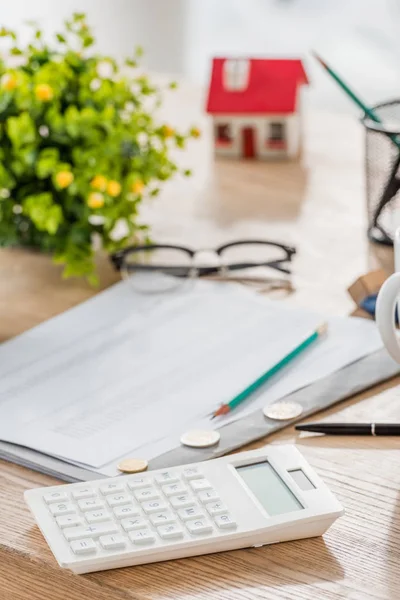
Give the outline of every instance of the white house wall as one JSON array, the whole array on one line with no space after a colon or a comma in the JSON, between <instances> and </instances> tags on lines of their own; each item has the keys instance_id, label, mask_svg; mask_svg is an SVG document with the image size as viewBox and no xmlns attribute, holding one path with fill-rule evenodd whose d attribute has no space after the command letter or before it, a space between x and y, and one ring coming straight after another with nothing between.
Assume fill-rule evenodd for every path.
<instances>
[{"instance_id":1,"label":"white house wall","mask_svg":"<svg viewBox=\"0 0 400 600\"><path fill-rule=\"evenodd\" d=\"M272 117L251 115L247 116L243 115L237 116L221 114L213 117L214 129L214 134L217 126L229 124L232 141L229 146L220 146L216 145L216 153L221 156L241 158L243 154L242 130L246 127L251 127L254 129L255 142L255 158L268 159L274 158L293 157L297 156L299 150L300 130L300 120L298 114L286 115L281 115L277 114ZM267 138L267 127L270 123L281 122L286 124L286 139L287 145L286 149L271 149L267 147L265 143Z\"/></svg>"}]
</instances>

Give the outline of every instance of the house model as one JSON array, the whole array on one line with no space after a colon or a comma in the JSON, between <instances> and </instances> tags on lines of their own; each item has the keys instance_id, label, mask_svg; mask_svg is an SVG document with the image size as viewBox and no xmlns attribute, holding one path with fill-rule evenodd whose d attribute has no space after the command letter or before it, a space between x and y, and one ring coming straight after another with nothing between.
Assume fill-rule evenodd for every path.
<instances>
[{"instance_id":1,"label":"house model","mask_svg":"<svg viewBox=\"0 0 400 600\"><path fill-rule=\"evenodd\" d=\"M301 139L300 92L302 85L309 83L301 59L274 59L214 58L212 65L212 71L207 104L207 112L213 117L215 150L218 155L240 158L258 158L262 159L295 157L299 154Z\"/></svg>"}]
</instances>

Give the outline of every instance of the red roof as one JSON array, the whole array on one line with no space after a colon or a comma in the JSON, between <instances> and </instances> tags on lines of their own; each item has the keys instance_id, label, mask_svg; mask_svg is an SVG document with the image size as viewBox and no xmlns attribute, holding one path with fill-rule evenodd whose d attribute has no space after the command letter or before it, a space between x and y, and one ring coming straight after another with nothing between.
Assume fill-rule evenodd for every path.
<instances>
[{"instance_id":1,"label":"red roof","mask_svg":"<svg viewBox=\"0 0 400 600\"><path fill-rule=\"evenodd\" d=\"M229 114L244 114L255 113L260 114L283 113L293 113L296 109L296 103L298 86L309 82L301 60L297 59L249 59L249 77L247 89L241 90L229 90L224 87L224 64L227 58L215 58L213 61L211 79L207 104L207 112L214 114L222 113Z\"/></svg>"}]
</instances>

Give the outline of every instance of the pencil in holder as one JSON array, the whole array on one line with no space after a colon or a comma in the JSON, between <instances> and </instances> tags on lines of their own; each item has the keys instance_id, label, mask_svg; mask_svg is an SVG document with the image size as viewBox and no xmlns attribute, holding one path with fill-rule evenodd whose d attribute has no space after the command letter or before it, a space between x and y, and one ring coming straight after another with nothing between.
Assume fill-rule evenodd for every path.
<instances>
[{"instance_id":1,"label":"pencil in holder","mask_svg":"<svg viewBox=\"0 0 400 600\"><path fill-rule=\"evenodd\" d=\"M394 233L396 229L400 224L400 99L380 104L373 107L373 111L380 119L381 123L374 122L366 116L363 120L366 142L365 162L368 223L368 237L373 242L389 246L393 245ZM394 123L399 125L393 127Z\"/></svg>"}]
</instances>

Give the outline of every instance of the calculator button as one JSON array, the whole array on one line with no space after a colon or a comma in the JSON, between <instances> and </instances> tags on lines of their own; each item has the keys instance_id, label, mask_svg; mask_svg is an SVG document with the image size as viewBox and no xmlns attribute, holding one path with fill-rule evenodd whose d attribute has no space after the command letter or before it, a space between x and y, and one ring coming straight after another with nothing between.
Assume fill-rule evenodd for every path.
<instances>
[{"instance_id":1,"label":"calculator button","mask_svg":"<svg viewBox=\"0 0 400 600\"><path fill-rule=\"evenodd\" d=\"M195 505L195 500L194 502L193 498L186 494L182 495L176 496L171 497L170 502L172 506L176 509L189 507Z\"/></svg>"},{"instance_id":2,"label":"calculator button","mask_svg":"<svg viewBox=\"0 0 400 600\"><path fill-rule=\"evenodd\" d=\"M152 482L149 478L145 477L147 478L143 478L131 479L128 483L128 488L132 490L140 489L142 488L149 487Z\"/></svg>"},{"instance_id":3,"label":"calculator button","mask_svg":"<svg viewBox=\"0 0 400 600\"><path fill-rule=\"evenodd\" d=\"M161 500L153 500L142 503L143 510L147 513L152 513L162 511L166 509L167 509L167 505Z\"/></svg>"},{"instance_id":4,"label":"calculator button","mask_svg":"<svg viewBox=\"0 0 400 600\"><path fill-rule=\"evenodd\" d=\"M177 483L179 482L179 478L175 473L168 471L165 471L161 472L155 476L155 480L158 484L162 485L163 484Z\"/></svg>"},{"instance_id":5,"label":"calculator button","mask_svg":"<svg viewBox=\"0 0 400 600\"><path fill-rule=\"evenodd\" d=\"M85 517L88 523L90 524L98 522L102 522L107 521L111 518L110 517L109 513L105 510L99 510L97 511L90 511L85 513Z\"/></svg>"},{"instance_id":6,"label":"calculator button","mask_svg":"<svg viewBox=\"0 0 400 600\"><path fill-rule=\"evenodd\" d=\"M196 491L201 491L205 490L212 489L211 485L207 480L203 478L204 479L199 479L191 481L190 484L193 490Z\"/></svg>"},{"instance_id":7,"label":"calculator button","mask_svg":"<svg viewBox=\"0 0 400 600\"><path fill-rule=\"evenodd\" d=\"M117 519L120 519L125 517L136 516L140 515L140 511L139 510L136 506L130 505L126 505L124 506L120 506L113 509L114 514Z\"/></svg>"},{"instance_id":8,"label":"calculator button","mask_svg":"<svg viewBox=\"0 0 400 600\"><path fill-rule=\"evenodd\" d=\"M126 504L128 504L132 502L132 497L128 494L117 494L115 495L106 497L107 502L110 507L114 507L119 506Z\"/></svg>"},{"instance_id":9,"label":"calculator button","mask_svg":"<svg viewBox=\"0 0 400 600\"><path fill-rule=\"evenodd\" d=\"M101 536L99 539L100 543L104 549L108 550L117 549L123 549L126 545L126 541L124 537L120 534L111 535Z\"/></svg>"},{"instance_id":10,"label":"calculator button","mask_svg":"<svg viewBox=\"0 0 400 600\"><path fill-rule=\"evenodd\" d=\"M110 523L102 523L79 527L74 527L68 528L63 530L64 535L68 541L76 540L85 538L89 536L93 538L102 535L110 534L118 532L118 528L113 523L109 522Z\"/></svg>"},{"instance_id":11,"label":"calculator button","mask_svg":"<svg viewBox=\"0 0 400 600\"><path fill-rule=\"evenodd\" d=\"M104 485L100 486L100 490L103 495L122 493L125 491L125 487L122 484L118 483L109 483Z\"/></svg>"},{"instance_id":12,"label":"calculator button","mask_svg":"<svg viewBox=\"0 0 400 600\"><path fill-rule=\"evenodd\" d=\"M73 541L72 541L70 545L72 550L75 554L90 554L96 552L96 545L92 538L89 538Z\"/></svg>"},{"instance_id":13,"label":"calculator button","mask_svg":"<svg viewBox=\"0 0 400 600\"><path fill-rule=\"evenodd\" d=\"M163 525L158 527L157 530L159 534L162 539L173 539L182 538L183 536L183 531L181 527L177 524L171 523L173 524Z\"/></svg>"},{"instance_id":14,"label":"calculator button","mask_svg":"<svg viewBox=\"0 0 400 600\"><path fill-rule=\"evenodd\" d=\"M195 520L192 520L185 523L190 533L195 534L207 534L212 532L213 531L213 527L204 519L199 519Z\"/></svg>"},{"instance_id":15,"label":"calculator button","mask_svg":"<svg viewBox=\"0 0 400 600\"><path fill-rule=\"evenodd\" d=\"M162 512L154 513L150 515L150 519L153 525L158 526L167 524L172 523L176 521L176 519L174 515L171 511L164 511Z\"/></svg>"},{"instance_id":16,"label":"calculator button","mask_svg":"<svg viewBox=\"0 0 400 600\"><path fill-rule=\"evenodd\" d=\"M90 498L96 497L96 493L94 489L90 488L80 488L72 492L72 495L75 500L85 499Z\"/></svg>"},{"instance_id":17,"label":"calculator button","mask_svg":"<svg viewBox=\"0 0 400 600\"><path fill-rule=\"evenodd\" d=\"M141 529L147 525L147 521L144 519L140 517L135 517L137 518L131 517L133 518L125 518L121 520L121 524L122 526L125 531L129 531L139 529Z\"/></svg>"},{"instance_id":18,"label":"calculator button","mask_svg":"<svg viewBox=\"0 0 400 600\"><path fill-rule=\"evenodd\" d=\"M214 490L211 489L211 490L200 492L198 495L200 501L204 504L210 503L211 502L215 502L219 500L220 500L219 494Z\"/></svg>"},{"instance_id":19,"label":"calculator button","mask_svg":"<svg viewBox=\"0 0 400 600\"><path fill-rule=\"evenodd\" d=\"M188 490L182 484L178 483L173 483L175 484L171 484L162 486L162 490L164 494L168 497L175 495L185 494L184 493Z\"/></svg>"},{"instance_id":20,"label":"calculator button","mask_svg":"<svg viewBox=\"0 0 400 600\"><path fill-rule=\"evenodd\" d=\"M191 480L203 478L203 475L200 470L196 467L188 467L184 469L183 470L183 475L186 480Z\"/></svg>"},{"instance_id":21,"label":"calculator button","mask_svg":"<svg viewBox=\"0 0 400 600\"><path fill-rule=\"evenodd\" d=\"M134 492L135 498L140 501L146 501L160 498L160 494L159 493L156 489L152 487L148 487Z\"/></svg>"},{"instance_id":22,"label":"calculator button","mask_svg":"<svg viewBox=\"0 0 400 600\"><path fill-rule=\"evenodd\" d=\"M222 503L220 502L216 502L212 504L207 504L206 508L209 513L209 514L213 516L222 514L227 512L228 510L226 506Z\"/></svg>"},{"instance_id":23,"label":"calculator button","mask_svg":"<svg viewBox=\"0 0 400 600\"><path fill-rule=\"evenodd\" d=\"M180 518L184 521L186 521L195 518L201 518L205 516L201 509L195 506L196 507L191 507L183 509L178 510L178 514Z\"/></svg>"},{"instance_id":24,"label":"calculator button","mask_svg":"<svg viewBox=\"0 0 400 600\"><path fill-rule=\"evenodd\" d=\"M224 529L234 529L237 527L237 523L231 518L229 514L223 514L216 517L215 516L215 521L219 528Z\"/></svg>"},{"instance_id":25,"label":"calculator button","mask_svg":"<svg viewBox=\"0 0 400 600\"><path fill-rule=\"evenodd\" d=\"M154 542L156 538L154 534L149 528L144 528L139 530L130 532L129 536L131 540L134 544L150 544Z\"/></svg>"},{"instance_id":26,"label":"calculator button","mask_svg":"<svg viewBox=\"0 0 400 600\"><path fill-rule=\"evenodd\" d=\"M68 501L68 497L66 493L62 492L55 491L45 494L43 497L44 501L48 504L54 503L57 502L59 503Z\"/></svg>"},{"instance_id":27,"label":"calculator button","mask_svg":"<svg viewBox=\"0 0 400 600\"><path fill-rule=\"evenodd\" d=\"M58 503L56 504L50 504L49 508L51 513L55 516L58 516L72 514L76 513L76 509L74 504L70 503Z\"/></svg>"},{"instance_id":28,"label":"calculator button","mask_svg":"<svg viewBox=\"0 0 400 600\"><path fill-rule=\"evenodd\" d=\"M83 520L79 515L75 514L70 514L72 515L67 515L56 517L56 521L59 527L63 529L63 528L75 526L83 524Z\"/></svg>"},{"instance_id":29,"label":"calculator button","mask_svg":"<svg viewBox=\"0 0 400 600\"><path fill-rule=\"evenodd\" d=\"M100 499L94 498L96 499L89 499L79 500L78 503L79 508L84 512L102 509L106 506L104 504Z\"/></svg>"}]
</instances>

